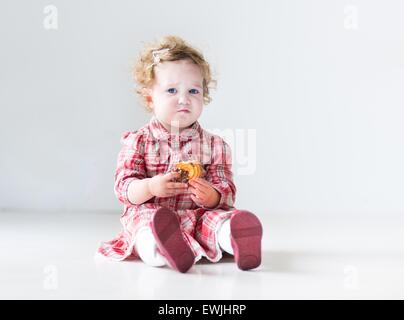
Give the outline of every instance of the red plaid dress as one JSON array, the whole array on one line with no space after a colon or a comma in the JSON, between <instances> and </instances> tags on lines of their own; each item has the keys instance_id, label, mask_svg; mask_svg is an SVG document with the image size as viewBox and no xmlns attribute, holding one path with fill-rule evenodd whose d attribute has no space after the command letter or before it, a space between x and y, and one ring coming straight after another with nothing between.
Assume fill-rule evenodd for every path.
<instances>
[{"instance_id":1,"label":"red plaid dress","mask_svg":"<svg viewBox=\"0 0 404 320\"><path fill-rule=\"evenodd\" d=\"M176 134L172 134L165 129L154 115L149 123L135 132L125 132L121 138L122 148L118 155L114 189L116 196L125 205L120 220L124 228L114 239L101 243L98 251L103 255L114 260L122 260L131 256L138 257L134 246L138 230L146 225L150 227L152 215L158 208L166 207L175 211L179 217L184 237L189 244L195 255L195 262L203 256L213 262L220 260L222 256L217 239L217 231L223 222L238 211L233 205L235 201L236 190L231 169L232 164L230 147L222 138L203 129L197 121L190 127ZM131 203L128 198L127 192L129 184L136 179L143 179L171 171L178 161L198 160L202 163L205 173L203 177L221 194L221 200L215 208L206 208L198 205L191 199L189 191L175 196L162 198L154 197L142 204L138 205Z\"/></svg>"}]
</instances>

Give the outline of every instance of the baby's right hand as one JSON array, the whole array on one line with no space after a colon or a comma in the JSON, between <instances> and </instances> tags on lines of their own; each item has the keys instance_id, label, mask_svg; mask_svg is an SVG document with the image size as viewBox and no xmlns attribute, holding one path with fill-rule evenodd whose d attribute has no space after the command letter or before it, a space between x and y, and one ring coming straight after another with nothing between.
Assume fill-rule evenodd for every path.
<instances>
[{"instance_id":1,"label":"baby's right hand","mask_svg":"<svg viewBox=\"0 0 404 320\"><path fill-rule=\"evenodd\" d=\"M181 175L177 172L171 172L166 174L160 174L155 176L150 179L148 185L150 193L154 196L159 197L168 197L183 193L187 191L188 185L185 183L174 182L170 181L174 178L177 178Z\"/></svg>"}]
</instances>

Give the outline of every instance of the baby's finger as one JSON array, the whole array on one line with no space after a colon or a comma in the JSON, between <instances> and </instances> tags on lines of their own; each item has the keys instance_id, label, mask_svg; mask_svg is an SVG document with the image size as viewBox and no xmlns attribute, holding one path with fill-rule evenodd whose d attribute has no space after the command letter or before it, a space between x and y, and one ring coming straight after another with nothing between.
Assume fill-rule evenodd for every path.
<instances>
[{"instance_id":1,"label":"baby's finger","mask_svg":"<svg viewBox=\"0 0 404 320\"><path fill-rule=\"evenodd\" d=\"M198 199L195 195L191 195L191 198L195 203L200 204L201 204L200 199Z\"/></svg>"},{"instance_id":2,"label":"baby's finger","mask_svg":"<svg viewBox=\"0 0 404 320\"><path fill-rule=\"evenodd\" d=\"M203 198L199 198L199 197L194 196L190 198L196 203L201 206L204 205L205 201Z\"/></svg>"},{"instance_id":3,"label":"baby's finger","mask_svg":"<svg viewBox=\"0 0 404 320\"><path fill-rule=\"evenodd\" d=\"M207 187L210 187L211 186L210 182L209 182L206 180L202 178L194 178L190 181L194 181L194 182L199 184L200 185Z\"/></svg>"},{"instance_id":4,"label":"baby's finger","mask_svg":"<svg viewBox=\"0 0 404 320\"><path fill-rule=\"evenodd\" d=\"M189 179L189 183L195 185L202 186L206 186L206 184L205 184L200 180L198 178L194 178L190 180Z\"/></svg>"},{"instance_id":5,"label":"baby's finger","mask_svg":"<svg viewBox=\"0 0 404 320\"><path fill-rule=\"evenodd\" d=\"M175 178L178 178L180 176L179 172L170 172L166 174L165 173L164 178L165 180L169 181Z\"/></svg>"},{"instance_id":6,"label":"baby's finger","mask_svg":"<svg viewBox=\"0 0 404 320\"><path fill-rule=\"evenodd\" d=\"M200 199L200 200L205 198L205 194L201 192L201 191L197 189L194 189L190 192L194 195L199 199Z\"/></svg>"},{"instance_id":7,"label":"baby's finger","mask_svg":"<svg viewBox=\"0 0 404 320\"><path fill-rule=\"evenodd\" d=\"M162 197L164 198L165 197L171 197L176 195L177 194L173 191L166 191Z\"/></svg>"},{"instance_id":8,"label":"baby's finger","mask_svg":"<svg viewBox=\"0 0 404 320\"><path fill-rule=\"evenodd\" d=\"M179 194L185 194L188 190L184 188L185 189L175 189L175 193L176 195Z\"/></svg>"},{"instance_id":9,"label":"baby's finger","mask_svg":"<svg viewBox=\"0 0 404 320\"><path fill-rule=\"evenodd\" d=\"M190 186L188 190L193 194L196 194L197 192L196 188Z\"/></svg>"},{"instance_id":10,"label":"baby's finger","mask_svg":"<svg viewBox=\"0 0 404 320\"><path fill-rule=\"evenodd\" d=\"M206 194L208 191L208 187L199 183L195 182L192 181L192 180L189 182L190 186L191 186L200 191L201 193Z\"/></svg>"},{"instance_id":11,"label":"baby's finger","mask_svg":"<svg viewBox=\"0 0 404 320\"><path fill-rule=\"evenodd\" d=\"M181 189L186 188L189 186L185 183L175 182L170 182L172 183L168 183L167 186L170 189Z\"/></svg>"}]
</instances>

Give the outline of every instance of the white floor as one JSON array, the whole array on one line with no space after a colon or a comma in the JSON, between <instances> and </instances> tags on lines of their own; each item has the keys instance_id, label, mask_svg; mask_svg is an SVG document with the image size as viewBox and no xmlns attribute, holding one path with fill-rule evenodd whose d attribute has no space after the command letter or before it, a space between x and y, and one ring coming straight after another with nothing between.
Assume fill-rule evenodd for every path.
<instances>
[{"instance_id":1,"label":"white floor","mask_svg":"<svg viewBox=\"0 0 404 320\"><path fill-rule=\"evenodd\" d=\"M230 256L215 264L203 261L194 266L188 274L180 274L168 268L155 268L147 266L139 261L111 262L93 257L99 241L110 239L120 230L119 213L74 213L70 214L27 212L0 212L0 299L7 299L363 299L404 299L404 220L386 218L359 218L341 219L325 217L309 217L260 215L264 225L263 264L256 271L245 272L238 270Z\"/></svg>"}]
</instances>

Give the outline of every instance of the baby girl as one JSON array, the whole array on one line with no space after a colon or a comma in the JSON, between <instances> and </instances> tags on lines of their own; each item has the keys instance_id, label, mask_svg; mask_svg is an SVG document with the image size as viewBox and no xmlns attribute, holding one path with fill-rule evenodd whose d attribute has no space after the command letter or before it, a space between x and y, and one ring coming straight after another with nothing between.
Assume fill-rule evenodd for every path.
<instances>
[{"instance_id":1,"label":"baby girl","mask_svg":"<svg viewBox=\"0 0 404 320\"><path fill-rule=\"evenodd\" d=\"M152 113L150 121L137 131L125 132L121 139L122 148L118 155L114 189L117 197L125 207L120 219L124 229L112 240L102 243L98 250L103 255L114 260L124 260L131 256L138 257L145 263L152 266L168 266L182 272L186 272L200 259L204 257L213 262L220 261L223 251L233 255L238 267L244 271L258 267L261 262L261 250L262 228L260 221L252 212L234 208L236 189L233 179L231 153L230 147L222 138L203 129L198 121L204 106L210 102L209 92L213 81L209 65L202 54L179 37L173 36L165 36L158 42L147 46L140 55L135 65L134 76L138 86L137 91L147 111ZM184 181L179 179L180 175L176 170L176 164L184 161L195 161L202 166L202 175Z\"/></svg>"}]
</instances>

